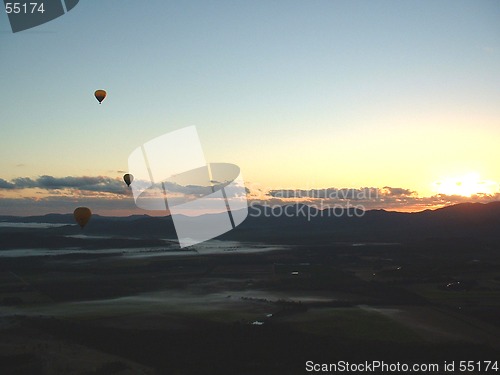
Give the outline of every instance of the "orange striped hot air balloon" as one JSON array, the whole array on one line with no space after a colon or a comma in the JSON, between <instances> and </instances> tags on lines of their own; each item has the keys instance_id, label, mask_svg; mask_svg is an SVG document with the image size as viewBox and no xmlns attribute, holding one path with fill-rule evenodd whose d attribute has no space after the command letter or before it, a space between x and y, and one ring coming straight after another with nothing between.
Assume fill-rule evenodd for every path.
<instances>
[{"instance_id":1,"label":"orange striped hot air balloon","mask_svg":"<svg viewBox=\"0 0 500 375\"><path fill-rule=\"evenodd\" d=\"M83 229L90 219L92 215L91 211L89 208L85 207L79 207L74 210L74 216L75 220L80 226Z\"/></svg>"},{"instance_id":2,"label":"orange striped hot air balloon","mask_svg":"<svg viewBox=\"0 0 500 375\"><path fill-rule=\"evenodd\" d=\"M94 95L99 102L100 105L104 99L105 99L107 94L105 90L97 90Z\"/></svg>"}]
</instances>

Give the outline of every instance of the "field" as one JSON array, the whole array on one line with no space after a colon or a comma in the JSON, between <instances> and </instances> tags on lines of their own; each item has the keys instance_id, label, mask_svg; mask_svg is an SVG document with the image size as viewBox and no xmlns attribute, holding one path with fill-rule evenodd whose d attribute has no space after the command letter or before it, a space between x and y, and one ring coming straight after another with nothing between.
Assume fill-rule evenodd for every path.
<instances>
[{"instance_id":1,"label":"field","mask_svg":"<svg viewBox=\"0 0 500 375\"><path fill-rule=\"evenodd\" d=\"M414 363L442 363L446 360L497 360L500 352L500 277L498 252L471 244L425 242L418 244L334 244L330 246L296 246L267 252L247 254L232 252L226 254L158 256L133 258L108 254L92 254L14 258L3 258L0 271L2 312L0 323L1 372L11 374L138 374L305 374L305 361L311 360L320 363L377 360Z\"/></svg>"}]
</instances>

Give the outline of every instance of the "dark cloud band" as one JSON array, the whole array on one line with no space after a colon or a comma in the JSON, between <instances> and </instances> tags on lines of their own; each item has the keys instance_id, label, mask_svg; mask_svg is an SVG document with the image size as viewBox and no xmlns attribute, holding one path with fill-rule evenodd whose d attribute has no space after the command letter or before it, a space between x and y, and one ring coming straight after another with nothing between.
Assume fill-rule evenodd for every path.
<instances>
[{"instance_id":1,"label":"dark cloud band","mask_svg":"<svg viewBox=\"0 0 500 375\"><path fill-rule=\"evenodd\" d=\"M56 177L44 175L35 179L24 177L16 178L9 181L0 178L0 189L9 190L36 188L48 190L52 190L71 189L84 191L110 193L121 195L127 194L127 190L123 181L109 177L104 176L88 177L90 176L76 177L69 176L67 177Z\"/></svg>"}]
</instances>

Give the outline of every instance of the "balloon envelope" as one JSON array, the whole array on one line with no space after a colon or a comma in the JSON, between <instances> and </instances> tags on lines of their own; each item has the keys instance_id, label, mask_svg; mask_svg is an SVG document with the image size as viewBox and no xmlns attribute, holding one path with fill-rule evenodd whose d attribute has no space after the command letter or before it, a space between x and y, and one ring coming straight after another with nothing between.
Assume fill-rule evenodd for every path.
<instances>
[{"instance_id":1,"label":"balloon envelope","mask_svg":"<svg viewBox=\"0 0 500 375\"><path fill-rule=\"evenodd\" d=\"M123 177L124 180L128 187L132 183L133 179L134 178L132 174L125 174Z\"/></svg>"},{"instance_id":2,"label":"balloon envelope","mask_svg":"<svg viewBox=\"0 0 500 375\"><path fill-rule=\"evenodd\" d=\"M74 210L74 215L75 221L79 224L81 228L84 228L90 219L92 214L90 209L86 207L79 207Z\"/></svg>"},{"instance_id":3,"label":"balloon envelope","mask_svg":"<svg viewBox=\"0 0 500 375\"><path fill-rule=\"evenodd\" d=\"M101 105L101 103L105 98L107 94L105 90L97 90L94 95L99 102Z\"/></svg>"}]
</instances>

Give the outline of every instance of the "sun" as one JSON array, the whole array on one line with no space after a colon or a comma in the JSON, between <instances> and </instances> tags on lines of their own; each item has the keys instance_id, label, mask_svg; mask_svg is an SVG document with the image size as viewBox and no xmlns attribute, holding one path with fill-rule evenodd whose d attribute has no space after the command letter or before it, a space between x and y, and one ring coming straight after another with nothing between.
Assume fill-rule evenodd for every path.
<instances>
[{"instance_id":1,"label":"sun","mask_svg":"<svg viewBox=\"0 0 500 375\"><path fill-rule=\"evenodd\" d=\"M457 195L466 197L470 197L474 195L481 194L493 195L499 191L499 184L493 181L481 180L478 173L470 173L465 175L457 177L446 178L442 180L434 182L433 186L436 193L446 195Z\"/></svg>"}]
</instances>

